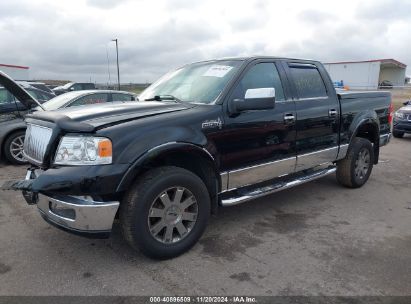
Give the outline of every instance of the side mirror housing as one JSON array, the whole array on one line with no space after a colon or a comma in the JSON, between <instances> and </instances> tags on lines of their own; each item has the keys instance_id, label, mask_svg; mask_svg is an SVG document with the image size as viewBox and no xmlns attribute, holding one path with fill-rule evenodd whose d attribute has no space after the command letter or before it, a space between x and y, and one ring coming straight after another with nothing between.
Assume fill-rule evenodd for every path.
<instances>
[{"instance_id":1,"label":"side mirror housing","mask_svg":"<svg viewBox=\"0 0 411 304\"><path fill-rule=\"evenodd\" d=\"M410 100L408 101L403 102L403 105L408 106L406 105L411 105L411 101Z\"/></svg>"},{"instance_id":2,"label":"side mirror housing","mask_svg":"<svg viewBox=\"0 0 411 304\"><path fill-rule=\"evenodd\" d=\"M249 89L246 91L244 99L235 99L232 101L233 105L232 107L234 111L238 113L238 112L250 110L262 110L273 109L275 105L275 88L258 88L256 89Z\"/></svg>"}]
</instances>

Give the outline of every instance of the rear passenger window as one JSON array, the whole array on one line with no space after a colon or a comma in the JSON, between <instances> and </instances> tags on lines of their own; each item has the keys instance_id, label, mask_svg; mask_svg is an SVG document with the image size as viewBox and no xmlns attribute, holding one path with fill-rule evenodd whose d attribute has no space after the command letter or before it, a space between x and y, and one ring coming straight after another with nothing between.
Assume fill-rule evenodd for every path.
<instances>
[{"instance_id":1,"label":"rear passenger window","mask_svg":"<svg viewBox=\"0 0 411 304\"><path fill-rule=\"evenodd\" d=\"M96 93L98 94L93 94L87 95L78 99L69 105L70 107L73 106L77 106L102 103L108 102L108 94L102 93Z\"/></svg>"},{"instance_id":2,"label":"rear passenger window","mask_svg":"<svg viewBox=\"0 0 411 304\"><path fill-rule=\"evenodd\" d=\"M297 93L300 98L304 98L327 97L327 92L325 86L318 69L312 66L301 66L296 67L292 66L290 68L292 77L296 87Z\"/></svg>"},{"instance_id":3,"label":"rear passenger window","mask_svg":"<svg viewBox=\"0 0 411 304\"><path fill-rule=\"evenodd\" d=\"M86 84L82 84L84 90L88 90L95 89L95 88L94 84L90 83L84 83Z\"/></svg>"},{"instance_id":4,"label":"rear passenger window","mask_svg":"<svg viewBox=\"0 0 411 304\"><path fill-rule=\"evenodd\" d=\"M82 85L77 83L75 85L74 83L71 87L71 89L77 91L78 90L82 90Z\"/></svg>"},{"instance_id":5,"label":"rear passenger window","mask_svg":"<svg viewBox=\"0 0 411 304\"><path fill-rule=\"evenodd\" d=\"M30 89L26 89L30 94L31 95L37 99L38 100L42 99L40 95L41 94L39 94L35 91Z\"/></svg>"},{"instance_id":6,"label":"rear passenger window","mask_svg":"<svg viewBox=\"0 0 411 304\"><path fill-rule=\"evenodd\" d=\"M238 98L242 99L245 97L245 93L248 89L265 88L275 88L275 100L284 100L284 96L283 89L279 74L276 67L273 63L259 63L250 68L246 73L240 82L237 86L234 91L234 98Z\"/></svg>"},{"instance_id":7,"label":"rear passenger window","mask_svg":"<svg viewBox=\"0 0 411 304\"><path fill-rule=\"evenodd\" d=\"M127 94L113 93L112 96L112 100L115 101L133 101L135 100L134 96Z\"/></svg>"},{"instance_id":8,"label":"rear passenger window","mask_svg":"<svg viewBox=\"0 0 411 304\"><path fill-rule=\"evenodd\" d=\"M2 104L11 103L13 100L9 93L6 89L0 89L0 104Z\"/></svg>"}]
</instances>

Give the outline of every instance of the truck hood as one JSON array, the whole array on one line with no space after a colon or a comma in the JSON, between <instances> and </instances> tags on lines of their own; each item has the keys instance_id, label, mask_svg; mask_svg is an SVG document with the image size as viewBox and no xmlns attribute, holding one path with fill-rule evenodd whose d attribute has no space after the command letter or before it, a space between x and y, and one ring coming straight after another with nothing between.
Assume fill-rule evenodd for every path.
<instances>
[{"instance_id":1,"label":"truck hood","mask_svg":"<svg viewBox=\"0 0 411 304\"><path fill-rule=\"evenodd\" d=\"M169 102L113 102L115 103L100 104L85 106L81 106L61 109L53 111L40 111L26 116L26 120L42 120L56 123L61 128L67 131L78 132L90 132L102 128L107 125L113 125L128 121L156 115L185 110L194 107L194 105Z\"/></svg>"},{"instance_id":2,"label":"truck hood","mask_svg":"<svg viewBox=\"0 0 411 304\"><path fill-rule=\"evenodd\" d=\"M10 77L6 74L0 71L0 85L2 86L12 94L25 106L29 109L35 106L39 106L43 111L44 109L40 102L39 102L29 93L21 86L18 84Z\"/></svg>"}]
</instances>

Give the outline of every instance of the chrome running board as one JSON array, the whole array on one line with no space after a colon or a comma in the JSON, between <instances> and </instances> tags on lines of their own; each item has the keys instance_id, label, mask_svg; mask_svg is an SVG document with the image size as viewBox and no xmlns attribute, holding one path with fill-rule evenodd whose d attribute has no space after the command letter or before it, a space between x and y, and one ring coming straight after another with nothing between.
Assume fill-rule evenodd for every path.
<instances>
[{"instance_id":1,"label":"chrome running board","mask_svg":"<svg viewBox=\"0 0 411 304\"><path fill-rule=\"evenodd\" d=\"M335 166L332 166L325 169L319 170L303 175L301 175L289 181L275 182L273 184L265 185L261 187L248 190L244 189L244 190L239 189L235 191L232 196L228 196L227 198L223 198L221 202L222 206L230 206L238 204L261 197L267 195L283 190L300 185L307 182L320 178L333 173L337 170Z\"/></svg>"}]
</instances>

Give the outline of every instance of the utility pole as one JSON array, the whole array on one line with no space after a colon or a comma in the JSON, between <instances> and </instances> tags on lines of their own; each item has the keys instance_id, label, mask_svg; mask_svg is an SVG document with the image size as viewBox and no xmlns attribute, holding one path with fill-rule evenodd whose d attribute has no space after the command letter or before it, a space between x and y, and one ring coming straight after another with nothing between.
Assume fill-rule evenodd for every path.
<instances>
[{"instance_id":1,"label":"utility pole","mask_svg":"<svg viewBox=\"0 0 411 304\"><path fill-rule=\"evenodd\" d=\"M117 68L118 84L118 90L120 90L120 79L119 64L118 49L118 39L116 38L117 39L112 39L112 41L115 41L116 45L117 62Z\"/></svg>"},{"instance_id":2,"label":"utility pole","mask_svg":"<svg viewBox=\"0 0 411 304\"><path fill-rule=\"evenodd\" d=\"M108 89L110 89L111 83L110 67L110 63L109 58L107 44L106 46L106 51L107 59L107 63L108 79Z\"/></svg>"}]
</instances>

